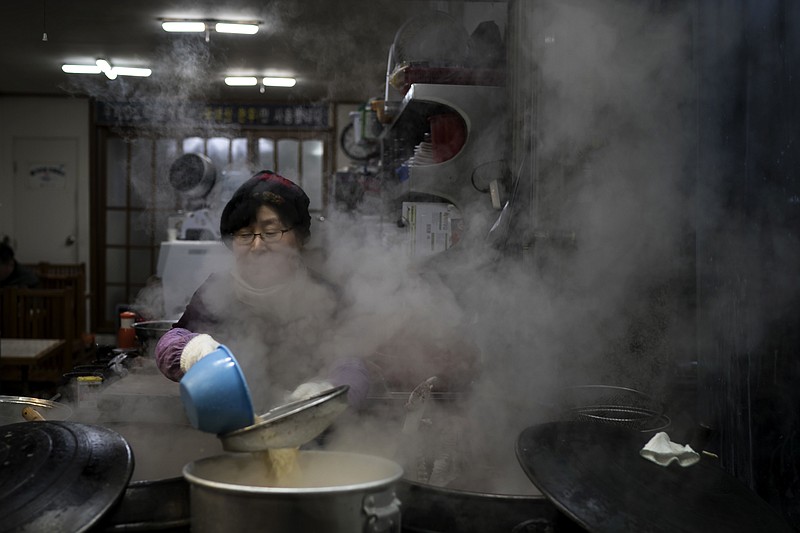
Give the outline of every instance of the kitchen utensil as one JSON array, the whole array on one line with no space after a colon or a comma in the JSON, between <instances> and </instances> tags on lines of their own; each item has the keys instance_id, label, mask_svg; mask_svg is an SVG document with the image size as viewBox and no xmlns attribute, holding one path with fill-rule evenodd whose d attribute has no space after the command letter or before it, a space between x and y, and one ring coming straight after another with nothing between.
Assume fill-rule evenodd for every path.
<instances>
[{"instance_id":1,"label":"kitchen utensil","mask_svg":"<svg viewBox=\"0 0 800 533\"><path fill-rule=\"evenodd\" d=\"M64 421L25 422L7 425L0 432L0 464L2 468L0 479L0 531L85 531L98 522L118 501L126 487L133 469L133 457L131 449L120 435L106 428Z\"/></svg>"},{"instance_id":2,"label":"kitchen utensil","mask_svg":"<svg viewBox=\"0 0 800 533\"><path fill-rule=\"evenodd\" d=\"M30 421L45 421L44 417L34 408L29 406L27 406L22 409L22 416L25 420Z\"/></svg>"},{"instance_id":3,"label":"kitchen utensil","mask_svg":"<svg viewBox=\"0 0 800 533\"><path fill-rule=\"evenodd\" d=\"M227 454L195 461L184 468L183 474L191 486L191 529L193 533L224 531L249 532L263 531L266 523L271 533L323 531L327 533L374 532L400 532L400 502L395 498L394 485L403 473L399 464L383 458L362 454L327 451L300 451L297 458L299 477L271 487L266 465L260 457L250 454Z\"/></svg>"},{"instance_id":4,"label":"kitchen utensil","mask_svg":"<svg viewBox=\"0 0 800 533\"><path fill-rule=\"evenodd\" d=\"M237 360L226 346L220 345L218 349L208 354L193 365L180 381L180 392L183 405L192 427L210 433L224 434L254 424L254 411L250 394L245 378Z\"/></svg>"},{"instance_id":5,"label":"kitchen utensil","mask_svg":"<svg viewBox=\"0 0 800 533\"><path fill-rule=\"evenodd\" d=\"M533 426L522 431L517 441L516 450L518 460L529 479L560 509L587 530L594 533L616 533L622 531L645 531L653 533L724 531L728 533L747 533L760 530L778 533L793 531L776 511L738 480L707 458L689 467L662 467L640 457L639 451L649 439L635 429L583 421L560 421Z\"/></svg>"},{"instance_id":6,"label":"kitchen utensil","mask_svg":"<svg viewBox=\"0 0 800 533\"><path fill-rule=\"evenodd\" d=\"M30 408L34 410L42 417L46 420L51 420L56 421L69 419L73 413L72 409L67 405L48 400L30 397L14 396L0 396L0 426L19 422L23 422L27 420L23 414L23 409Z\"/></svg>"},{"instance_id":7,"label":"kitchen utensil","mask_svg":"<svg viewBox=\"0 0 800 533\"><path fill-rule=\"evenodd\" d=\"M347 407L347 396L348 386L343 385L321 393L310 398L289 403L275 408L258 417L253 425L220 435L224 450L235 452L255 452L273 448L289 448L298 447L310 441L322 433Z\"/></svg>"},{"instance_id":8,"label":"kitchen utensil","mask_svg":"<svg viewBox=\"0 0 800 533\"><path fill-rule=\"evenodd\" d=\"M664 405L650 396L637 390L625 387L605 385L582 385L572 387L566 390L566 396L563 402L567 417L571 419L593 421L627 427L644 432L652 432L664 430L671 424L671 420L664 412Z\"/></svg>"}]
</instances>

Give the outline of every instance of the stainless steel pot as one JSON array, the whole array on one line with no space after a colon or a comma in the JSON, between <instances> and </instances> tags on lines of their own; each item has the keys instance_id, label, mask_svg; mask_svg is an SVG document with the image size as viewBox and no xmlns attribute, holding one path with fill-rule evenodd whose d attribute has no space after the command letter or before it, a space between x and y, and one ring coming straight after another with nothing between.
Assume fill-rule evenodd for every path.
<instances>
[{"instance_id":1,"label":"stainless steel pot","mask_svg":"<svg viewBox=\"0 0 800 533\"><path fill-rule=\"evenodd\" d=\"M394 485L402 475L402 468L395 462L375 456L343 452L303 451L298 454L298 466L302 474L301 479L290 486L268 486L266 467L258 454L229 454L199 460L186 465L182 474L190 482L191 528L193 533L238 531L244 532L294 533L300 531L324 531L328 533L379 532L400 532L400 502L396 499Z\"/></svg>"},{"instance_id":2,"label":"stainless steel pot","mask_svg":"<svg viewBox=\"0 0 800 533\"><path fill-rule=\"evenodd\" d=\"M181 476L182 468L191 461L206 457L215 456L222 452L221 444L215 435L200 432L190 427L176 424L138 422L98 422L98 424L110 429L121 435L131 447L135 461L135 466L130 481L119 503L106 517L100 530L106 532L129 531L162 531L183 528L188 530L190 518L189 483Z\"/></svg>"},{"instance_id":3,"label":"stainless steel pot","mask_svg":"<svg viewBox=\"0 0 800 533\"><path fill-rule=\"evenodd\" d=\"M19 422L23 422L27 420L23 414L23 410L27 408L31 408L45 420L61 421L71 419L73 412L68 405L47 400L37 398L17 396L0 396L0 426Z\"/></svg>"}]
</instances>

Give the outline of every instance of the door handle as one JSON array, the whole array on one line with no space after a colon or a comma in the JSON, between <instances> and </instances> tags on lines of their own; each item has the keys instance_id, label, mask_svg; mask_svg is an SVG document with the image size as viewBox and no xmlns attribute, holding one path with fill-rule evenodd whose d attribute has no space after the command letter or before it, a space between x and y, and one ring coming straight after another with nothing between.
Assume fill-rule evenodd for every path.
<instances>
[{"instance_id":1,"label":"door handle","mask_svg":"<svg viewBox=\"0 0 800 533\"><path fill-rule=\"evenodd\" d=\"M65 240L65 245L70 246L74 245L76 241L75 236L73 235L68 235Z\"/></svg>"}]
</instances>

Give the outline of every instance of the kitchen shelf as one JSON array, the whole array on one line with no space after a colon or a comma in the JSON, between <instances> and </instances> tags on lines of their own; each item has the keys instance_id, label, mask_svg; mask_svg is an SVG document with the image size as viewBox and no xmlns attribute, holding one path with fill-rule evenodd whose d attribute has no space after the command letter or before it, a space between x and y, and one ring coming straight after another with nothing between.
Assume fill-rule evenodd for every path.
<instances>
[{"instance_id":1,"label":"kitchen shelf","mask_svg":"<svg viewBox=\"0 0 800 533\"><path fill-rule=\"evenodd\" d=\"M485 191L479 191L471 182L475 170L482 165L503 159L503 146L499 140L504 130L498 118L503 116L504 87L471 85L413 84L397 109L395 119L381 131L380 139L386 144L399 136L407 151L422 141L428 117L443 112L457 112L462 118L466 126L466 138L461 150L452 158L441 163L409 166L409 178L397 184L394 191L396 197L417 193L436 196L451 202L462 210L468 205L489 197ZM484 189L488 187L488 183L482 185Z\"/></svg>"}]
</instances>

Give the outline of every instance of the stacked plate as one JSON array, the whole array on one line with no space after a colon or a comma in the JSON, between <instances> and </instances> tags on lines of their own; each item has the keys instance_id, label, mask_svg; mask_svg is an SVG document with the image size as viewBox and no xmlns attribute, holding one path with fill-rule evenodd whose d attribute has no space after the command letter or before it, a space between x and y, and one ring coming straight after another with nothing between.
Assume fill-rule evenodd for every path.
<instances>
[{"instance_id":1,"label":"stacked plate","mask_svg":"<svg viewBox=\"0 0 800 533\"><path fill-rule=\"evenodd\" d=\"M431 143L423 141L415 147L413 157L409 161L410 166L421 166L435 164L436 162L433 155L433 148Z\"/></svg>"}]
</instances>

